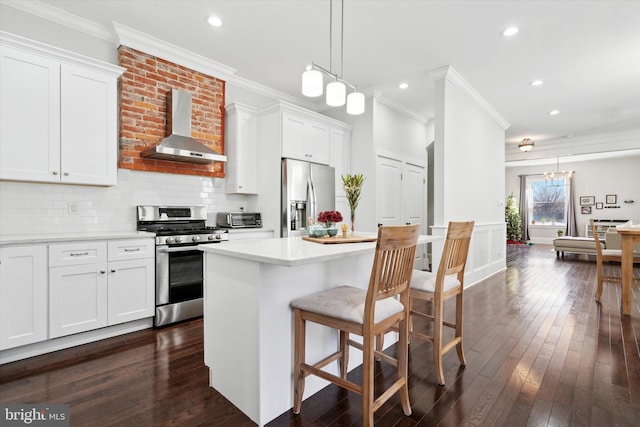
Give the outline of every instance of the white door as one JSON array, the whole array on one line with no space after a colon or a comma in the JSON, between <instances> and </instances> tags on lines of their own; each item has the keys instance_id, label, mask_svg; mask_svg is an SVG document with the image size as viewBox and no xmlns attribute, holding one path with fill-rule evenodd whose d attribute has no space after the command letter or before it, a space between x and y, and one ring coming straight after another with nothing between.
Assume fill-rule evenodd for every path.
<instances>
[{"instance_id":1,"label":"white door","mask_svg":"<svg viewBox=\"0 0 640 427\"><path fill-rule=\"evenodd\" d=\"M0 179L48 182L60 182L60 65L55 61L3 46L0 51Z\"/></svg>"},{"instance_id":2,"label":"white door","mask_svg":"<svg viewBox=\"0 0 640 427\"><path fill-rule=\"evenodd\" d=\"M0 350L11 348L46 340L48 335L47 260L47 249L46 245L34 246L0 247Z\"/></svg>"},{"instance_id":3,"label":"white door","mask_svg":"<svg viewBox=\"0 0 640 427\"><path fill-rule=\"evenodd\" d=\"M107 326L108 319L107 312L107 267L106 263L49 268L50 278L50 304L49 308L50 314L50 338L54 338L86 331Z\"/></svg>"},{"instance_id":4,"label":"white door","mask_svg":"<svg viewBox=\"0 0 640 427\"><path fill-rule=\"evenodd\" d=\"M112 325L153 316L155 311L155 279L155 260L151 258L111 262L109 264L108 297L108 324Z\"/></svg>"},{"instance_id":5,"label":"white door","mask_svg":"<svg viewBox=\"0 0 640 427\"><path fill-rule=\"evenodd\" d=\"M425 199L426 179L426 172L424 167L408 163L405 163L403 168L402 191L402 215L404 224L422 224L421 234L427 234L425 217L426 211ZM416 249L416 256L415 269L424 269L428 267L427 256L427 245L419 245Z\"/></svg>"},{"instance_id":6,"label":"white door","mask_svg":"<svg viewBox=\"0 0 640 427\"><path fill-rule=\"evenodd\" d=\"M398 160L378 155L376 169L376 183L377 223L384 225L402 225L402 214L401 210L402 204L402 162Z\"/></svg>"}]
</instances>

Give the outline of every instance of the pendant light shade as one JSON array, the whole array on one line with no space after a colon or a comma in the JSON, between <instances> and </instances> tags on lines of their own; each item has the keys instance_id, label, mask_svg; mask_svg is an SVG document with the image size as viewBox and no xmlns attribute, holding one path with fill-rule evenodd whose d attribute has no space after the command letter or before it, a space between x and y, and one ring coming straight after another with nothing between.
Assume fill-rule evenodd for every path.
<instances>
[{"instance_id":1,"label":"pendant light shade","mask_svg":"<svg viewBox=\"0 0 640 427\"><path fill-rule=\"evenodd\" d=\"M321 72L317 70L307 67L307 70L303 73L302 78L302 95L309 97L317 97L323 95L323 76Z\"/></svg>"},{"instance_id":2,"label":"pendant light shade","mask_svg":"<svg viewBox=\"0 0 640 427\"><path fill-rule=\"evenodd\" d=\"M345 104L346 98L346 87L343 82L337 81L327 84L326 101L327 105L335 107L341 106Z\"/></svg>"},{"instance_id":3,"label":"pendant light shade","mask_svg":"<svg viewBox=\"0 0 640 427\"><path fill-rule=\"evenodd\" d=\"M357 92L351 92L347 97L347 113L353 115L359 115L364 113L365 109L365 98L364 94Z\"/></svg>"}]
</instances>

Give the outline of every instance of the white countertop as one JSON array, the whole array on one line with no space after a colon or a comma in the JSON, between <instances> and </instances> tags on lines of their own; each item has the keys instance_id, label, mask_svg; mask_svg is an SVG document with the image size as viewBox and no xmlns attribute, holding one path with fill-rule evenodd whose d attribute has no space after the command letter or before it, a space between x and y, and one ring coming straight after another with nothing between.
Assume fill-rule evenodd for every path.
<instances>
[{"instance_id":1,"label":"white countertop","mask_svg":"<svg viewBox=\"0 0 640 427\"><path fill-rule=\"evenodd\" d=\"M134 230L132 231L94 232L72 233L50 234L28 235L0 235L0 245L20 244L43 243L70 241L93 240L107 240L120 239L143 238L155 238L155 233Z\"/></svg>"},{"instance_id":2,"label":"white countertop","mask_svg":"<svg viewBox=\"0 0 640 427\"><path fill-rule=\"evenodd\" d=\"M295 266L325 261L372 252L375 250L376 242L332 244L323 244L307 241L299 237L230 241L219 244L199 245L199 249L205 252L266 263L287 266ZM417 244L431 243L442 238L437 236L421 235ZM377 233L357 233L362 236L377 236Z\"/></svg>"}]
</instances>

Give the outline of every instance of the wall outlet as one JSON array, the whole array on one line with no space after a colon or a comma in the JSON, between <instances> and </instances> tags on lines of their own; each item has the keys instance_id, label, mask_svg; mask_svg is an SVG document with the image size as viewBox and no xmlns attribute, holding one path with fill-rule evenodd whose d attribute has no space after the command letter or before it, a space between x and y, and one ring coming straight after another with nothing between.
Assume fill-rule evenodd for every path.
<instances>
[{"instance_id":1,"label":"wall outlet","mask_svg":"<svg viewBox=\"0 0 640 427\"><path fill-rule=\"evenodd\" d=\"M78 202L74 201L69 201L68 204L68 214L71 215L78 215Z\"/></svg>"}]
</instances>

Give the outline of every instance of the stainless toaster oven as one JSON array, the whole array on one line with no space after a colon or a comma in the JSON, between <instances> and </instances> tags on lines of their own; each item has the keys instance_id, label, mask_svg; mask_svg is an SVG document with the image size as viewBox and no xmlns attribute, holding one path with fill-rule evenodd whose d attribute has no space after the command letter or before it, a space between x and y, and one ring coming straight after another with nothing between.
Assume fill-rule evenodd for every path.
<instances>
[{"instance_id":1,"label":"stainless toaster oven","mask_svg":"<svg viewBox=\"0 0 640 427\"><path fill-rule=\"evenodd\" d=\"M229 228L262 228L262 223L261 214L256 212L217 212L216 223L218 227Z\"/></svg>"}]
</instances>

